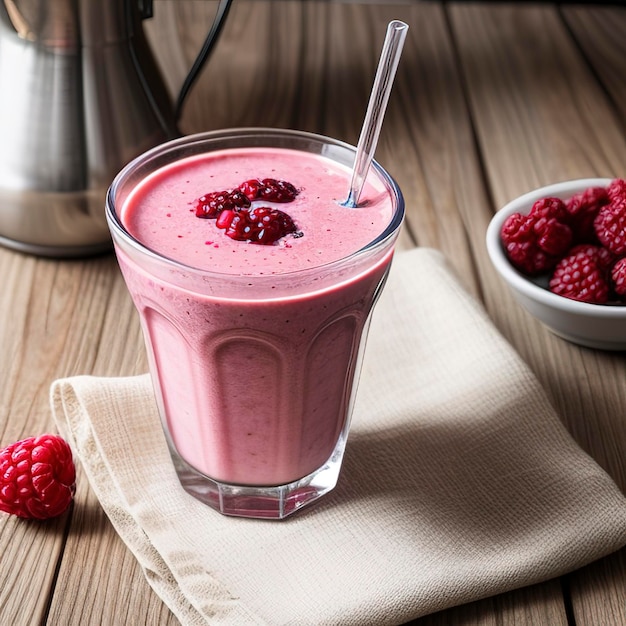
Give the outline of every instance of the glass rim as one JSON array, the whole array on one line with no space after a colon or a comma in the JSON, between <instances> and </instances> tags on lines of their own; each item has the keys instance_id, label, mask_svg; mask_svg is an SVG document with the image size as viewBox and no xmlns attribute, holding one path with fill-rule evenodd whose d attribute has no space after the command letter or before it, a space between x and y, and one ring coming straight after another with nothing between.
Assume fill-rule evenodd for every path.
<instances>
[{"instance_id":1,"label":"glass rim","mask_svg":"<svg viewBox=\"0 0 626 626\"><path fill-rule=\"evenodd\" d=\"M162 143L140 154L125 165L114 178L107 191L105 201L105 213L110 229L128 245L141 254L179 270L190 272L204 276L214 276L220 279L232 279L243 278L261 282L303 275L309 272L330 270L381 246L398 232L403 221L405 212L404 198L398 184L385 168L373 159L370 167L374 169L393 198L395 208L392 218L383 231L374 239L364 246L344 257L309 267L276 274L259 275L255 274L235 274L207 269L184 263L152 249L130 234L123 224L115 208L116 204L115 195L122 184L143 164L149 161L192 145L233 138L239 139L292 137L338 147L356 155L356 147L346 142L320 134L299 130L264 127L235 127L185 135ZM249 145L244 143L241 147L265 147L262 143ZM181 159L192 154L182 154ZM203 153L199 151L193 154Z\"/></svg>"}]
</instances>

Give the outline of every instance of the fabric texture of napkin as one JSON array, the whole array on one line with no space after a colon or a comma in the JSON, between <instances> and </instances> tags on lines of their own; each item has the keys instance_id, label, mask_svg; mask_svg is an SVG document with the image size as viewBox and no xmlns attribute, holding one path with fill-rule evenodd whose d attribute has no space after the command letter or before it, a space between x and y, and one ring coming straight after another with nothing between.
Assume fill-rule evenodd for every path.
<instances>
[{"instance_id":1,"label":"fabric texture of napkin","mask_svg":"<svg viewBox=\"0 0 626 626\"><path fill-rule=\"evenodd\" d=\"M604 556L626 544L626 499L609 477L569 436L532 373L492 325L481 307L461 288L438 251L419 249L397 254L386 288L374 314L348 446L338 487L315 505L281 522L224 517L184 492L178 482L165 444L148 375L126 378L73 377L52 383L51 404L60 432L68 439L107 515L141 565L150 584L184 625L305 624L398 624L435 611L555 577Z\"/></svg>"}]
</instances>

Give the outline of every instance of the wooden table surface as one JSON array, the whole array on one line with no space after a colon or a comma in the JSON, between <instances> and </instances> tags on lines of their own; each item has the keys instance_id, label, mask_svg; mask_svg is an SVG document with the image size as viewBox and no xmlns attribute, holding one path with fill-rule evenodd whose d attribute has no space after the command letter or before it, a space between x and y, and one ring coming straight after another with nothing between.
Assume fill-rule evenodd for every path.
<instances>
[{"instance_id":1,"label":"wooden table surface","mask_svg":"<svg viewBox=\"0 0 626 626\"><path fill-rule=\"evenodd\" d=\"M394 17L408 22L410 28L376 157L394 175L404 192L408 212L399 247L426 246L442 249L469 291L484 303L494 322L536 373L572 435L626 492L626 363L624 354L583 349L551 335L516 304L491 267L484 244L485 229L494 212L512 198L539 185L578 177L626 177L626 8L617 6L511 2L428 2L410 1L325 2L321 0L235 0L222 37L182 109L181 128L184 133L236 126L278 126L314 131L356 143L386 25ZM57 261L0 249L0 274L3 278L0 324L0 444L53 429L47 394L53 379L76 374L119 376L147 371L138 322L112 254L83 260ZM64 625L177 624L177 620L151 590L135 560L113 530L79 468L77 495L71 511L45 524L0 516L0 625L40 624ZM463 624L612 626L626 623L626 550L622 550L567 576L416 620L419 625ZM155 0L155 17L145 25L172 92L176 92L207 31L216 5L213 0Z\"/></svg>"}]
</instances>

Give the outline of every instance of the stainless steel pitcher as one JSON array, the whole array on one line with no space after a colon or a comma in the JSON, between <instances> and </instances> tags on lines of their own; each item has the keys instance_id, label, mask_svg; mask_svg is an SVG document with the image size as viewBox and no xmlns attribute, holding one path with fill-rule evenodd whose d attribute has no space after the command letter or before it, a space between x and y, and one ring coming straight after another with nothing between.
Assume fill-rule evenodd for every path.
<instances>
[{"instance_id":1,"label":"stainless steel pitcher","mask_svg":"<svg viewBox=\"0 0 626 626\"><path fill-rule=\"evenodd\" d=\"M183 85L176 105L171 101L143 31L143 20L152 15L152 0L0 0L0 244L29 253L55 257L73 257L96 253L110 248L111 244L103 209L106 190L116 173L130 160L150 147L179 134L176 122L181 103L215 42L230 5L230 0L221 0L203 48Z\"/></svg>"}]
</instances>

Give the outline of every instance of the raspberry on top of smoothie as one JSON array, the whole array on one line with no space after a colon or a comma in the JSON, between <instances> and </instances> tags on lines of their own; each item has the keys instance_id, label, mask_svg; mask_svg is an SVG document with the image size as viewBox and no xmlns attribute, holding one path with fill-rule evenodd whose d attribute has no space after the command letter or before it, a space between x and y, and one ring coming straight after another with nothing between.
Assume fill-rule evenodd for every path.
<instances>
[{"instance_id":1,"label":"raspberry on top of smoothie","mask_svg":"<svg viewBox=\"0 0 626 626\"><path fill-rule=\"evenodd\" d=\"M366 206L356 209L341 206L348 188L351 174L350 168L322 155L292 149L255 147L226 149L181 159L156 171L141 181L128 196L119 215L129 234L149 249L185 265L222 274L253 276L283 274L324 265L350 256L376 239L391 224L394 209L392 200L381 176L371 167L362 196ZM249 245L254 242L266 245Z\"/></svg>"},{"instance_id":2,"label":"raspberry on top of smoothie","mask_svg":"<svg viewBox=\"0 0 626 626\"><path fill-rule=\"evenodd\" d=\"M287 203L294 201L299 192L290 182L269 178L247 180L234 189L208 193L203 195L196 201L195 217L215 219L217 228L225 230L225 234L234 240L245 241L255 244L271 245L290 233L298 231L291 217L283 211L264 206L251 208L251 202L260 198L269 202ZM297 236L303 236L301 230Z\"/></svg>"}]
</instances>

